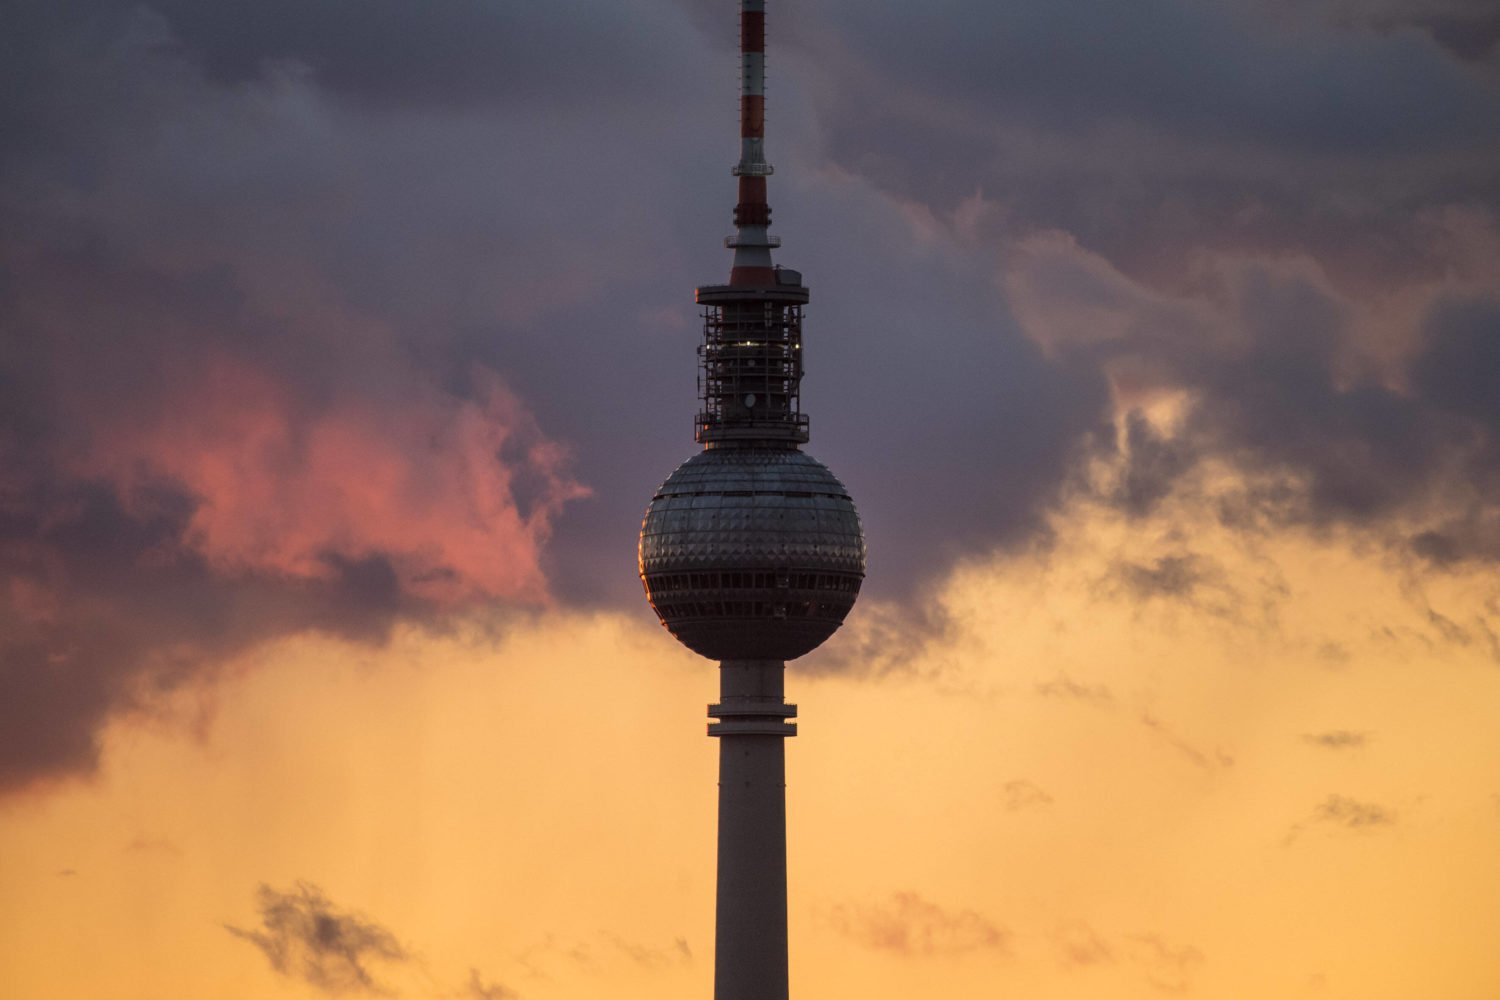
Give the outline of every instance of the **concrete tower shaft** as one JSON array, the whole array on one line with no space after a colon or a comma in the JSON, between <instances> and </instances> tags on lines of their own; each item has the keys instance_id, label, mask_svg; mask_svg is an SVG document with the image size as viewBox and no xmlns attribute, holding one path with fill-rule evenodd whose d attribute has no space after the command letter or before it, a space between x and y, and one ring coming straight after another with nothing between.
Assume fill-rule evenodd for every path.
<instances>
[{"instance_id":1,"label":"concrete tower shaft","mask_svg":"<svg viewBox=\"0 0 1500 1000\"><path fill-rule=\"evenodd\" d=\"M789 992L785 810L785 737L795 735L796 706L783 702L784 666L778 660L726 660L721 663L721 700L708 708L710 716L721 721L709 725L709 734L720 738L715 976L714 1000L787 1000Z\"/></svg>"}]
</instances>

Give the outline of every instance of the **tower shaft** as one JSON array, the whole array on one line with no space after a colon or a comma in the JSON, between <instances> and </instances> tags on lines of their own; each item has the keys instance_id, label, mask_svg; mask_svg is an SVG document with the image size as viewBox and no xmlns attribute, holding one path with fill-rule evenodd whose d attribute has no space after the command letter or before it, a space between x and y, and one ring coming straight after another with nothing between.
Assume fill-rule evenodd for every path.
<instances>
[{"instance_id":1,"label":"tower shaft","mask_svg":"<svg viewBox=\"0 0 1500 1000\"><path fill-rule=\"evenodd\" d=\"M774 660L727 660L721 662L721 700L708 711L718 721L709 725L709 734L720 739L716 945L714 1000L788 1000L787 880L785 818L785 737L795 735L795 706L784 703L784 663Z\"/></svg>"}]
</instances>

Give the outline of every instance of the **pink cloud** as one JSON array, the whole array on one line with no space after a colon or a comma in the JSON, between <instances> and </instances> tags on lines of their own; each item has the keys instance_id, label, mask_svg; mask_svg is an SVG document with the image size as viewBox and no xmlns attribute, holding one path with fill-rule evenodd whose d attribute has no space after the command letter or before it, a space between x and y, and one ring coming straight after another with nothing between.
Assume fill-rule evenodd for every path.
<instances>
[{"instance_id":1,"label":"pink cloud","mask_svg":"<svg viewBox=\"0 0 1500 1000\"><path fill-rule=\"evenodd\" d=\"M567 450L543 437L525 406L491 370L477 372L478 398L460 398L425 382L403 387L401 396L384 399L345 396L311 403L269 372L238 360L220 356L149 404L134 403L129 411L93 429L76 471L112 482L128 506L149 503L149 486L164 479L180 484L198 501L183 542L225 574L256 572L315 579L332 573L328 558L386 557L408 594L446 604L489 598L544 604L548 598L539 557L561 505L589 492L567 475Z\"/></svg>"}]
</instances>

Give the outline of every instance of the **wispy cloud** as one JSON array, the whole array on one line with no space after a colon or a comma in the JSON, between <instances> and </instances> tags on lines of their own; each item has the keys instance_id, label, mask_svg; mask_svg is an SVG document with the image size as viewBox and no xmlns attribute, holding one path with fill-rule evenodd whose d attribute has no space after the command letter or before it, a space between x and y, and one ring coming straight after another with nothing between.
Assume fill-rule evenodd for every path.
<instances>
[{"instance_id":1,"label":"wispy cloud","mask_svg":"<svg viewBox=\"0 0 1500 1000\"><path fill-rule=\"evenodd\" d=\"M1171 944L1158 934L1133 934L1126 939L1130 961L1142 968L1149 984L1165 992L1181 993L1190 989L1192 976L1205 959L1203 952L1191 944Z\"/></svg>"},{"instance_id":2,"label":"wispy cloud","mask_svg":"<svg viewBox=\"0 0 1500 1000\"><path fill-rule=\"evenodd\" d=\"M1074 920L1061 925L1050 934L1063 966L1074 970L1116 964L1133 969L1143 976L1149 985L1163 992L1182 993L1190 990L1194 973L1205 960L1203 952L1194 945L1172 942L1160 934L1146 932L1121 935L1112 943L1086 921Z\"/></svg>"},{"instance_id":3,"label":"wispy cloud","mask_svg":"<svg viewBox=\"0 0 1500 1000\"><path fill-rule=\"evenodd\" d=\"M1207 770L1213 770L1231 767L1235 764L1233 756L1219 748L1207 751L1181 737L1156 716L1150 712L1142 711L1138 717L1141 724L1159 740L1194 765Z\"/></svg>"},{"instance_id":4,"label":"wispy cloud","mask_svg":"<svg viewBox=\"0 0 1500 1000\"><path fill-rule=\"evenodd\" d=\"M832 909L829 922L839 932L869 948L901 955L917 957L952 956L980 952L1009 953L1011 934L1007 929L974 910L945 908L912 892L898 892L885 902L866 904L840 904Z\"/></svg>"},{"instance_id":5,"label":"wispy cloud","mask_svg":"<svg viewBox=\"0 0 1500 1000\"><path fill-rule=\"evenodd\" d=\"M1023 779L1017 779L1006 782L1002 787L1006 810L1012 812L1049 805L1054 801L1052 796L1034 783Z\"/></svg>"},{"instance_id":6,"label":"wispy cloud","mask_svg":"<svg viewBox=\"0 0 1500 1000\"><path fill-rule=\"evenodd\" d=\"M1115 569L1115 575L1131 594L1139 599L1160 598L1189 599L1204 583L1218 580L1217 571L1204 558L1191 554L1163 556L1148 563L1121 562Z\"/></svg>"},{"instance_id":7,"label":"wispy cloud","mask_svg":"<svg viewBox=\"0 0 1500 1000\"><path fill-rule=\"evenodd\" d=\"M597 975L628 966L644 972L657 973L690 965L695 958L687 937L676 937L666 943L644 942L609 930L601 930L592 936L584 938L548 934L539 941L521 949L515 956L515 961L529 976L548 979L559 964Z\"/></svg>"},{"instance_id":8,"label":"wispy cloud","mask_svg":"<svg viewBox=\"0 0 1500 1000\"><path fill-rule=\"evenodd\" d=\"M364 917L335 907L317 886L299 881L291 891L283 892L263 884L256 893L261 925L250 930L226 924L228 932L255 945L266 957L275 971L333 995L352 993L383 994L388 992L375 975L376 967L410 962L412 955L389 930Z\"/></svg>"},{"instance_id":9,"label":"wispy cloud","mask_svg":"<svg viewBox=\"0 0 1500 1000\"><path fill-rule=\"evenodd\" d=\"M182 848L172 840L164 836L141 834L132 838L125 846L125 851L133 853L161 855L167 857L181 857L184 853Z\"/></svg>"},{"instance_id":10,"label":"wispy cloud","mask_svg":"<svg viewBox=\"0 0 1500 1000\"><path fill-rule=\"evenodd\" d=\"M1364 731L1340 730L1331 730L1315 733L1306 733L1301 736L1302 741L1316 747L1333 750L1357 749L1366 746L1370 741L1372 734Z\"/></svg>"},{"instance_id":11,"label":"wispy cloud","mask_svg":"<svg viewBox=\"0 0 1500 1000\"><path fill-rule=\"evenodd\" d=\"M1069 699L1099 706L1114 704L1114 696L1106 685L1088 685L1076 681L1064 673L1059 673L1055 678L1036 684L1035 690L1037 694L1046 697Z\"/></svg>"},{"instance_id":12,"label":"wispy cloud","mask_svg":"<svg viewBox=\"0 0 1500 1000\"><path fill-rule=\"evenodd\" d=\"M486 982L481 976L478 970L471 968L469 979L465 985L463 995L464 1000L515 1000L520 996L517 992L503 985L493 982Z\"/></svg>"},{"instance_id":13,"label":"wispy cloud","mask_svg":"<svg viewBox=\"0 0 1500 1000\"><path fill-rule=\"evenodd\" d=\"M607 933L602 936L615 950L636 965L648 970L657 970L673 966L692 963L693 955L686 939L682 937L676 937L669 946L654 946L627 939L617 934Z\"/></svg>"},{"instance_id":14,"label":"wispy cloud","mask_svg":"<svg viewBox=\"0 0 1500 1000\"><path fill-rule=\"evenodd\" d=\"M1365 833L1393 826L1399 817L1395 810L1377 803L1360 801L1347 796L1331 793L1315 807L1311 815L1290 828L1284 839L1284 844L1290 844L1309 828L1318 827L1331 828L1358 833Z\"/></svg>"},{"instance_id":15,"label":"wispy cloud","mask_svg":"<svg viewBox=\"0 0 1500 1000\"><path fill-rule=\"evenodd\" d=\"M1114 951L1092 926L1082 921L1072 921L1059 926L1051 936L1058 950L1062 964L1066 967L1075 968L1111 964L1116 960Z\"/></svg>"}]
</instances>

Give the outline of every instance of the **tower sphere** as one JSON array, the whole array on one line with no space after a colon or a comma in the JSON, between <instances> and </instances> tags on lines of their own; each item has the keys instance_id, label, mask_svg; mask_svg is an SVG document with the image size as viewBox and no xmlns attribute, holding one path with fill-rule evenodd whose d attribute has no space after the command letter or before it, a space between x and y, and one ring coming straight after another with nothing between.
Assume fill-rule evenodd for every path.
<instances>
[{"instance_id":1,"label":"tower sphere","mask_svg":"<svg viewBox=\"0 0 1500 1000\"><path fill-rule=\"evenodd\" d=\"M857 512L843 484L819 461L791 447L715 447L699 452L674 471L656 492L645 513L640 536L639 567L648 598L664 625L686 646L709 659L791 660L813 650L836 631L853 605L865 572L865 545Z\"/></svg>"},{"instance_id":2,"label":"tower sphere","mask_svg":"<svg viewBox=\"0 0 1500 1000\"><path fill-rule=\"evenodd\" d=\"M740 0L740 159L733 169L738 195L733 214L735 230L724 242L734 253L727 284L700 285L695 294L705 326L698 352L700 409L695 418L695 437L704 449L680 466L657 490L644 515L639 544L639 571L649 602L666 628L691 650L713 660L783 662L809 653L837 630L855 602L865 572L865 546L858 516L846 489L823 465L799 450L809 439L809 419L801 410L804 307L811 297L799 271L774 265L772 253L781 240L772 234L766 183L774 170L765 157L765 0ZM790 735L783 716L774 712L770 721L722 723L714 734ZM764 972L750 978L780 980L774 995L785 998L784 898L770 909L781 912L781 973ZM764 988L735 999L773 997ZM729 684L731 700L745 695ZM738 709L722 708L729 715L745 715Z\"/></svg>"}]
</instances>

